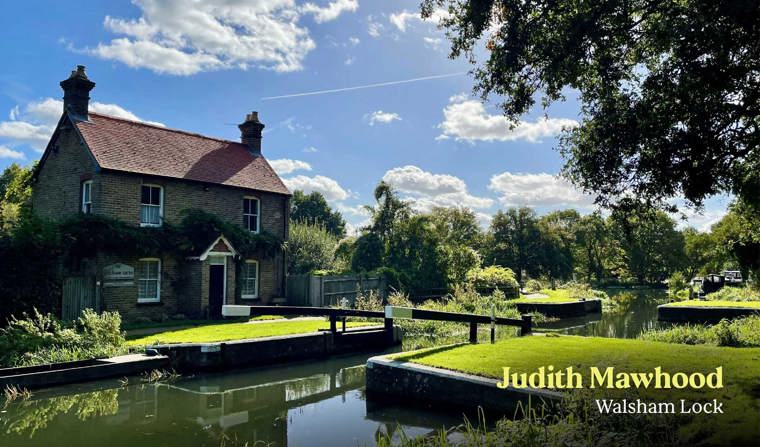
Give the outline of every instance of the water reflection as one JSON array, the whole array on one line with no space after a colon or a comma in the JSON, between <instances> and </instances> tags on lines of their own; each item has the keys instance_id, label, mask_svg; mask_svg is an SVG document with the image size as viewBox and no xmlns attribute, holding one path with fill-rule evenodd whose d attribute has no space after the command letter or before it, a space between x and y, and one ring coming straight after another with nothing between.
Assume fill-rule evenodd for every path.
<instances>
[{"instance_id":1,"label":"water reflection","mask_svg":"<svg viewBox=\"0 0 760 447\"><path fill-rule=\"evenodd\" d=\"M131 385L121 388L83 390L87 385L37 392L31 401L10 403L0 415L0 446L108 445L112 447L139 445L143 446L192 445L206 446L235 445L311 446L373 445L377 433L395 433L399 422L407 435L422 435L444 426L452 426L461 422L461 415L438 413L374 404L368 408L364 393L364 366L367 356L354 356L343 358L281 367L185 378L173 383Z\"/></svg>"},{"instance_id":2,"label":"water reflection","mask_svg":"<svg viewBox=\"0 0 760 447\"><path fill-rule=\"evenodd\" d=\"M657 306L668 301L665 290L651 289L642 289L640 290L607 290L607 292L617 303L613 309L606 309L600 314L590 314L584 317L564 319L551 323L542 324L538 328L554 329L560 332L573 335L594 336L617 338L637 338L641 332L653 329L658 329L671 326L670 323L658 322L657 317Z\"/></svg>"}]
</instances>

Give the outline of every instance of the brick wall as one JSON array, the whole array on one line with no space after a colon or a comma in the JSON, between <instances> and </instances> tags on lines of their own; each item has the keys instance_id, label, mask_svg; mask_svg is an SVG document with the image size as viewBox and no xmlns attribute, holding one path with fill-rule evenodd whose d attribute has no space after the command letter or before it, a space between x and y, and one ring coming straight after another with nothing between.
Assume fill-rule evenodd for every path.
<instances>
[{"instance_id":1,"label":"brick wall","mask_svg":"<svg viewBox=\"0 0 760 447\"><path fill-rule=\"evenodd\" d=\"M195 182L117 172L103 171L95 181L98 193L94 198L93 212L117 218L131 224L140 225L140 199L141 187L144 183L163 187L164 203L164 220L171 224L177 224L182 220L181 212L186 209L195 208L214 214L234 224L243 226L243 198L247 196L256 197L260 199L261 228L281 238L285 237L285 224L287 197L277 194L253 191L218 185L206 185Z\"/></svg>"},{"instance_id":2,"label":"brick wall","mask_svg":"<svg viewBox=\"0 0 760 447\"><path fill-rule=\"evenodd\" d=\"M72 129L60 131L56 140L52 142L52 150L48 153L46 161L38 173L36 182L33 187L32 206L35 213L44 218L57 219L68 217L76 214L80 211L81 203L81 182L87 179L96 177L96 167L93 159L88 150L79 139L78 134Z\"/></svg>"}]
</instances>

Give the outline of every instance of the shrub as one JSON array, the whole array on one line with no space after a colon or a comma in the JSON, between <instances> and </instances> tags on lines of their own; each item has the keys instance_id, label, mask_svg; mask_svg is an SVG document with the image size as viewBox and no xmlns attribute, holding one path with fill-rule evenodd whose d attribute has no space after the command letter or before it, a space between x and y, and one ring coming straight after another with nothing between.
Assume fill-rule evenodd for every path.
<instances>
[{"instance_id":1,"label":"shrub","mask_svg":"<svg viewBox=\"0 0 760 447\"><path fill-rule=\"evenodd\" d=\"M354 304L354 308L358 310L377 311L383 310L383 299L375 290L371 290L367 293L358 293Z\"/></svg>"},{"instance_id":2,"label":"shrub","mask_svg":"<svg viewBox=\"0 0 760 447\"><path fill-rule=\"evenodd\" d=\"M736 287L727 286L705 296L706 300L744 301L749 301L760 300L760 292L748 286L740 287Z\"/></svg>"},{"instance_id":3,"label":"shrub","mask_svg":"<svg viewBox=\"0 0 760 447\"><path fill-rule=\"evenodd\" d=\"M717 324L712 326L696 325L681 325L661 330L652 330L642 333L639 337L646 340L685 344L708 344L720 346L745 347L760 347L760 316L751 316L733 320L722 320Z\"/></svg>"},{"instance_id":4,"label":"shrub","mask_svg":"<svg viewBox=\"0 0 760 447\"><path fill-rule=\"evenodd\" d=\"M541 281L535 279L531 279L526 282L525 286L525 290L530 293L537 293L541 291L541 290L545 288Z\"/></svg>"},{"instance_id":5,"label":"shrub","mask_svg":"<svg viewBox=\"0 0 760 447\"><path fill-rule=\"evenodd\" d=\"M35 309L31 315L24 314L22 318L11 318L7 327L0 329L0 364L7 366L24 366L45 363L80 360L117 355L124 346L125 340L120 330L121 318L117 312L105 312L100 315L87 308L72 327L66 327L60 321L50 314L42 314Z\"/></svg>"},{"instance_id":6,"label":"shrub","mask_svg":"<svg viewBox=\"0 0 760 447\"><path fill-rule=\"evenodd\" d=\"M289 234L288 249L289 253L288 260L288 273L293 274L299 274L308 273L314 270L328 270L334 267L335 250L338 242L335 236L329 233L323 226L297 222L291 222Z\"/></svg>"},{"instance_id":7,"label":"shrub","mask_svg":"<svg viewBox=\"0 0 760 447\"><path fill-rule=\"evenodd\" d=\"M669 292L672 296L676 296L679 292L688 288L687 282L684 276L681 272L675 272L669 277L668 282L668 286Z\"/></svg>"},{"instance_id":8,"label":"shrub","mask_svg":"<svg viewBox=\"0 0 760 447\"><path fill-rule=\"evenodd\" d=\"M470 270L467 275L468 283L472 285L477 291L484 292L490 292L496 289L503 291L508 298L514 298L518 296L519 292L519 287L514 273L511 269L493 265L483 268L478 268Z\"/></svg>"}]
</instances>

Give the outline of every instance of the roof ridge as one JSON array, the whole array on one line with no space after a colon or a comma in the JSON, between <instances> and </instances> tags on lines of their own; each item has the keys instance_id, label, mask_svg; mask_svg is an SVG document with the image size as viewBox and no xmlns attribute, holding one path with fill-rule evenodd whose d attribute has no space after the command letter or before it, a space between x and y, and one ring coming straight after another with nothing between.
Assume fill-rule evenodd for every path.
<instances>
[{"instance_id":1,"label":"roof ridge","mask_svg":"<svg viewBox=\"0 0 760 447\"><path fill-rule=\"evenodd\" d=\"M102 113L96 112L89 112L89 114L115 120L128 122L129 123L150 127L161 130L169 131L216 141L244 145L239 141L235 141L223 138L205 135L198 133L175 128L150 123L143 121L126 118Z\"/></svg>"}]
</instances>

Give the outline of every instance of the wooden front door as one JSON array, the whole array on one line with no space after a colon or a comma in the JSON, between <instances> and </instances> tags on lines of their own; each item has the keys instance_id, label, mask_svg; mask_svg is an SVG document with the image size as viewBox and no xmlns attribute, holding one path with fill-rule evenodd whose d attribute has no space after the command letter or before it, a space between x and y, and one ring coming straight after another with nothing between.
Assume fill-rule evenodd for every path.
<instances>
[{"instance_id":1,"label":"wooden front door","mask_svg":"<svg viewBox=\"0 0 760 447\"><path fill-rule=\"evenodd\" d=\"M209 314L211 318L221 318L222 314L222 306L224 302L225 284L225 265L209 265L210 272L209 281Z\"/></svg>"}]
</instances>

